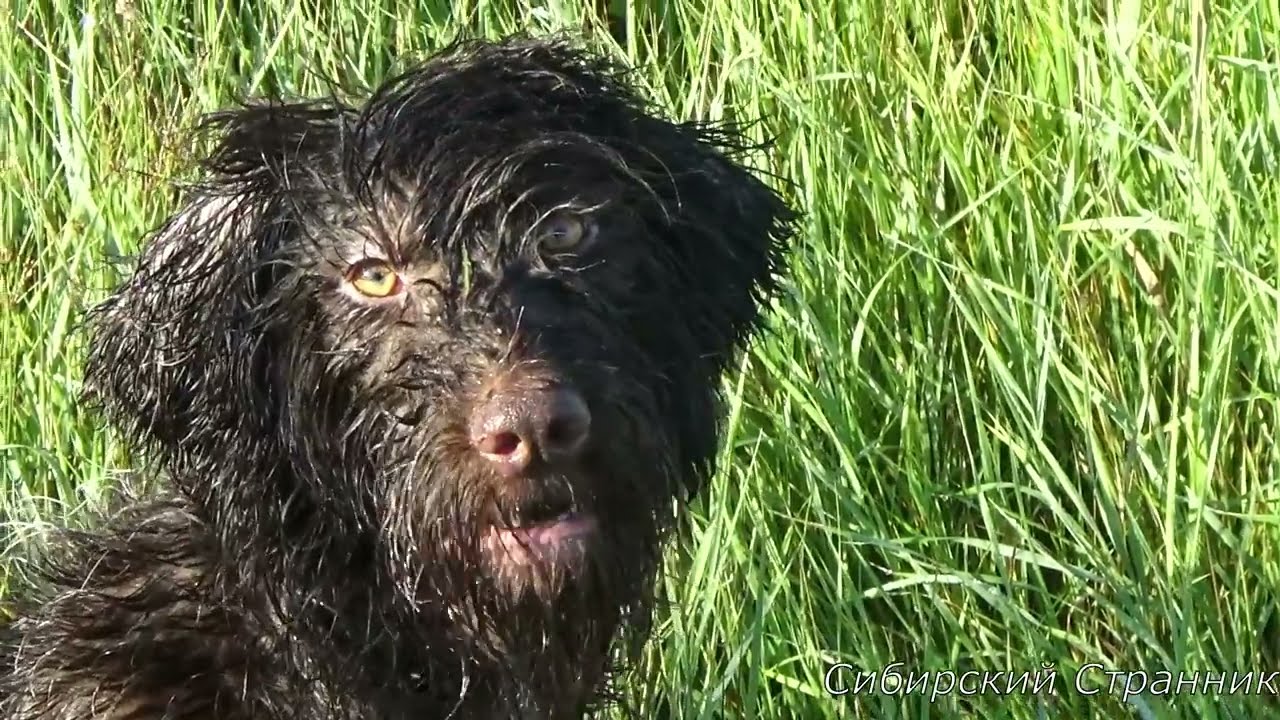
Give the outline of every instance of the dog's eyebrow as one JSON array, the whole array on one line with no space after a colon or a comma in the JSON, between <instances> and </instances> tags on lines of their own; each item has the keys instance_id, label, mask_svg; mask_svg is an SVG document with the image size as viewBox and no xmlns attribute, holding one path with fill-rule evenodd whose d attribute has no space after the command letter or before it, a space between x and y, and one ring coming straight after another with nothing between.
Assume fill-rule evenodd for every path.
<instances>
[{"instance_id":1,"label":"dog's eyebrow","mask_svg":"<svg viewBox=\"0 0 1280 720\"><path fill-rule=\"evenodd\" d=\"M378 242L367 238L340 244L340 251L344 254L344 259L351 263L367 259L373 259L391 262L395 260Z\"/></svg>"}]
</instances>

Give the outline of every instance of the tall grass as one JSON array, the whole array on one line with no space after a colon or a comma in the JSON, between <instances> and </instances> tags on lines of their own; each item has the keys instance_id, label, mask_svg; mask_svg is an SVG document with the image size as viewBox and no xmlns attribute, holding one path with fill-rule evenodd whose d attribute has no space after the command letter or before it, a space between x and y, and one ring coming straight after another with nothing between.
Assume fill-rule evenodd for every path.
<instances>
[{"instance_id":1,"label":"tall grass","mask_svg":"<svg viewBox=\"0 0 1280 720\"><path fill-rule=\"evenodd\" d=\"M1277 390L1280 370L1280 4L1275 0L1044 0L1032 3L985 0L615 0L632 31L619 51L644 67L649 89L676 117L765 117L757 132L778 141L760 167L791 178L806 220L786 292L775 300L771 326L724 384L731 404L720 474L695 511L692 541L671 554L670 603L648 657L649 680L628 685L641 716L680 718L1038 718L1042 717L1251 718L1280 716L1280 703L1268 693L1228 693L1231 673L1280 670ZM178 134L200 113L244 94L323 92L331 80L363 84L456 34L581 27L579 3L155 0L113 3L9 0L0 39L0 493L10 543L44 522L77 522L129 456L76 401L83 337L75 331L78 312L118 279L105 260L131 251L171 206L167 184L192 158ZM903 671L1057 671L1057 694L861 693L832 698L822 689L825 668L839 661L869 672L900 661ZM1102 672L1089 673L1098 695L1077 694L1072 677L1087 662L1115 671L1227 672L1225 691L1110 693Z\"/></svg>"}]
</instances>

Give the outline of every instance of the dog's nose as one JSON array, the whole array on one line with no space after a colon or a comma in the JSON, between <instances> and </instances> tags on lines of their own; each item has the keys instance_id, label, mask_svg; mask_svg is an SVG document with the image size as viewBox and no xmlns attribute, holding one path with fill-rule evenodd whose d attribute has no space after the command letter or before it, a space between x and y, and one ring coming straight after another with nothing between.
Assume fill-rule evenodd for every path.
<instances>
[{"instance_id":1,"label":"dog's nose","mask_svg":"<svg viewBox=\"0 0 1280 720\"><path fill-rule=\"evenodd\" d=\"M591 416L586 403L579 393L567 387L532 388L498 388L474 409L470 425L471 442L480 454L506 476L512 477L525 472L537 462L555 464L574 460L586 445L591 423Z\"/></svg>"}]
</instances>

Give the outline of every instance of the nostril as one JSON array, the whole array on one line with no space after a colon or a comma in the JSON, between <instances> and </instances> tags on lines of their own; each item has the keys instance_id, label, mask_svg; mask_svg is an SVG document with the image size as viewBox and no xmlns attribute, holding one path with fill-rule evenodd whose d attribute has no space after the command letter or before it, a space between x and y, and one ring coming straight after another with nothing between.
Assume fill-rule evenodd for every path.
<instances>
[{"instance_id":1,"label":"nostril","mask_svg":"<svg viewBox=\"0 0 1280 720\"><path fill-rule=\"evenodd\" d=\"M501 431L488 434L482 437L478 443L478 449L484 453L497 456L508 456L514 454L519 448L521 440L517 433L506 431Z\"/></svg>"},{"instance_id":2,"label":"nostril","mask_svg":"<svg viewBox=\"0 0 1280 720\"><path fill-rule=\"evenodd\" d=\"M566 433L566 421L558 418L553 418L548 424L545 435L546 442L550 445L557 445L561 444Z\"/></svg>"},{"instance_id":3,"label":"nostril","mask_svg":"<svg viewBox=\"0 0 1280 720\"><path fill-rule=\"evenodd\" d=\"M573 420L565 418L552 418L546 429L545 436L545 442L549 449L560 449L573 446L578 442L579 434L575 429Z\"/></svg>"},{"instance_id":4,"label":"nostril","mask_svg":"<svg viewBox=\"0 0 1280 720\"><path fill-rule=\"evenodd\" d=\"M557 397L543 430L542 441L547 451L559 454L571 454L579 451L587 438L590 425L590 415L584 402L576 393L562 393Z\"/></svg>"}]
</instances>

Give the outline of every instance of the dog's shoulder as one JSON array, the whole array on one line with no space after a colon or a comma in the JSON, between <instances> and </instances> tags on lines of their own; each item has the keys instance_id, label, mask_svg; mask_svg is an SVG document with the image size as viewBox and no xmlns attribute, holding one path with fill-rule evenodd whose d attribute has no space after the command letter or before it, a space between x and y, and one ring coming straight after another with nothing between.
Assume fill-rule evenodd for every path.
<instances>
[{"instance_id":1,"label":"dog's shoulder","mask_svg":"<svg viewBox=\"0 0 1280 720\"><path fill-rule=\"evenodd\" d=\"M225 705L234 705L237 691L227 686L230 668L247 666L243 656L246 619L217 594L216 560L203 527L179 498L163 497L120 503L87 528L59 530L26 563L0 625L0 716L14 720L51 717L120 720L199 717L240 718ZM212 703L224 703L223 709L212 715Z\"/></svg>"}]
</instances>

